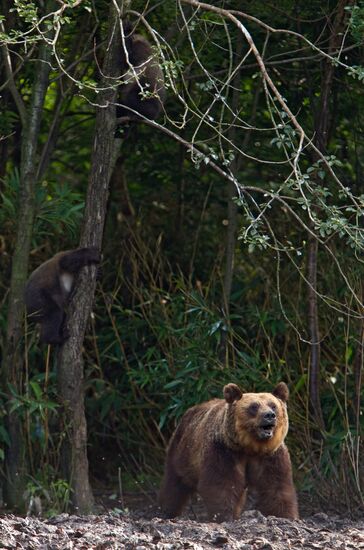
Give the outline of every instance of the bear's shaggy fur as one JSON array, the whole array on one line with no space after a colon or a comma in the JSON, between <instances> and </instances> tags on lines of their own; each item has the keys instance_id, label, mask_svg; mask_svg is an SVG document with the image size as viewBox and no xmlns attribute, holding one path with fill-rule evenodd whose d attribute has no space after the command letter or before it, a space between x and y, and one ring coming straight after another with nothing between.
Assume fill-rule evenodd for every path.
<instances>
[{"instance_id":1,"label":"bear's shaggy fur","mask_svg":"<svg viewBox=\"0 0 364 550\"><path fill-rule=\"evenodd\" d=\"M158 58L148 40L141 35L135 33L132 25L129 20L123 24L125 37L125 48L128 55L128 63L124 49L122 53L120 62L123 73L123 84L120 88L121 92L120 97L120 104L117 108L117 118L126 117L137 120L144 117L154 121L162 111L164 102L166 97L166 92L163 72L158 60ZM140 113L140 117L135 113Z\"/></svg>"},{"instance_id":2,"label":"bear's shaggy fur","mask_svg":"<svg viewBox=\"0 0 364 550\"><path fill-rule=\"evenodd\" d=\"M255 507L264 514L294 519L298 518L298 508L296 494L292 478L291 462L288 450L284 443L288 428L287 402L289 394L286 384L281 381L271 393L242 393L237 385L229 384L224 387L224 399L214 399L191 408L186 412L171 439L167 453L165 472L159 496L161 508L167 517L174 517L180 514L189 497L197 491L204 501L210 520L225 521L238 518L245 506L247 494L255 500Z\"/></svg>"}]
</instances>

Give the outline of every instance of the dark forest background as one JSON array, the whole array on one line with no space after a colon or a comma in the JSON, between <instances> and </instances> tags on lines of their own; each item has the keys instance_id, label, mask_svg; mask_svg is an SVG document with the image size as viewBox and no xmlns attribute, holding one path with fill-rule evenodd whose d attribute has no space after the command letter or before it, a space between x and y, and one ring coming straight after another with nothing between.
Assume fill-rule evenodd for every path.
<instances>
[{"instance_id":1,"label":"dark forest background","mask_svg":"<svg viewBox=\"0 0 364 550\"><path fill-rule=\"evenodd\" d=\"M14 509L28 507L31 497L39 497L47 513L66 509L71 499L82 511L88 509L65 463L64 440L78 429L64 412L66 401L86 402L87 450L92 486L149 492L160 480L166 443L182 413L191 405L221 395L224 383L237 382L245 391L269 391L281 379L290 385L290 430L288 438L299 494L316 509L321 506L354 512L363 506L363 276L364 153L363 130L363 76L364 1L213 1L202 5L196 0L128 1L78 0L57 1L0 0L0 358L2 365L0 404L0 470L3 481L3 503ZM84 244L102 243L103 259L84 338L80 336L77 356L82 357L81 371L68 367L58 370L57 349L39 345L37 330L26 322L21 294L29 272L57 252ZM167 91L165 110L156 123L140 122L115 131L115 107L121 82L109 61L120 16L131 19L154 46L165 75ZM105 225L97 228L97 196L84 214L85 201L104 167L102 183L109 185ZM65 398L63 383L68 374L82 381L76 397ZM107 144L100 153L96 143ZM96 231L95 243L87 236Z\"/></svg>"}]
</instances>

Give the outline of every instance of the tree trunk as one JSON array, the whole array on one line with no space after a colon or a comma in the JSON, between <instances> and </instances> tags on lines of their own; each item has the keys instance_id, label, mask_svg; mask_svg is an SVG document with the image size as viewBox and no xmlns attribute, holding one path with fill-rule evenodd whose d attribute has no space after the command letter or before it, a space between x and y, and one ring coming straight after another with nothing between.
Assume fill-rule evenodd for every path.
<instances>
[{"instance_id":1,"label":"tree trunk","mask_svg":"<svg viewBox=\"0 0 364 550\"><path fill-rule=\"evenodd\" d=\"M310 364L309 387L309 392L312 410L318 425L322 428L324 427L320 399L320 379L319 375L320 357L320 339L318 313L317 293L317 266L318 244L317 239L309 233L308 242L308 273L307 278L309 283L308 296L308 317L310 337Z\"/></svg>"},{"instance_id":2,"label":"tree trunk","mask_svg":"<svg viewBox=\"0 0 364 550\"><path fill-rule=\"evenodd\" d=\"M236 240L237 220L238 211L235 199L237 196L237 190L235 184L229 180L227 190L227 219L228 221L226 239L226 247L225 270L223 288L225 316L229 317L229 306L232 282L234 270L234 264ZM239 112L240 92L240 80L241 72L239 67L232 82L233 89L232 98L232 109L233 113ZM235 51L237 62L241 59L244 43L242 33L237 33L236 53ZM240 167L241 157L237 151L235 157L232 163L231 171L235 177ZM234 144L236 135L236 128L233 120L232 126L229 131L228 136L229 140Z\"/></svg>"},{"instance_id":3,"label":"tree trunk","mask_svg":"<svg viewBox=\"0 0 364 550\"><path fill-rule=\"evenodd\" d=\"M309 374L309 390L311 409L318 426L324 429L324 422L321 408L320 397L320 340L318 310L317 282L318 246L316 238L309 234L308 239L308 311L309 331L311 344ZM314 143L322 153L326 154L330 136L330 128L332 117L332 111L330 103L330 97L332 90L335 66L331 61L326 59L323 66L320 100L316 110ZM349 13L344 7L351 5L353 1L340 0L333 25L329 43L328 53L333 56L338 49L343 38L343 33ZM317 161L318 157L314 155L313 162Z\"/></svg>"},{"instance_id":4,"label":"tree trunk","mask_svg":"<svg viewBox=\"0 0 364 550\"><path fill-rule=\"evenodd\" d=\"M364 335L364 311L361 309L361 318L360 322L357 347L353 364L354 384L355 384L354 391L354 399L353 404L355 425L357 437L361 437L361 426L360 422L361 418L362 381L363 377L363 357ZM364 292L362 288L361 295L361 300L363 304L364 298Z\"/></svg>"},{"instance_id":5,"label":"tree trunk","mask_svg":"<svg viewBox=\"0 0 364 550\"><path fill-rule=\"evenodd\" d=\"M28 272L28 264L35 211L36 170L37 166L37 149L44 102L49 80L51 49L45 43L40 47L39 60L35 67L35 81L33 87L31 104L25 118L22 134L19 203L19 220L15 248L12 259L12 268L7 321L7 332L2 372L4 390L8 393L8 384L12 385L18 393L22 394L22 340L24 329L24 311L23 294ZM7 427L11 443L10 447L6 449L5 468L4 500L10 508L20 508L23 501L25 466L24 450L22 432L22 424L17 413L10 413L10 407L13 399L9 396L7 422Z\"/></svg>"},{"instance_id":6,"label":"tree trunk","mask_svg":"<svg viewBox=\"0 0 364 550\"><path fill-rule=\"evenodd\" d=\"M58 387L64 410L64 423L66 436L62 450L62 461L65 477L71 484L73 504L79 513L90 513L93 507L93 497L88 474L87 443L87 433L84 406L82 347L87 324L90 316L96 284L97 267L91 266L82 271L68 309L67 319L70 338L59 351L57 367L58 371ZM100 107L96 109L96 119L91 171L89 180L80 246L96 246L101 249L109 188L109 182L116 157L116 142L120 141L114 139L115 127L115 102L117 93L111 77L118 75L118 59L120 52L119 17L112 3L109 21L108 45L103 68L103 86L105 90L100 93Z\"/></svg>"},{"instance_id":7,"label":"tree trunk","mask_svg":"<svg viewBox=\"0 0 364 550\"><path fill-rule=\"evenodd\" d=\"M234 269L236 238L238 209L235 200L237 196L237 190L235 184L229 180L227 187L227 223L226 244L225 267L223 286L223 298L222 309L226 325L230 325L230 298ZM236 73L232 82L233 89L232 98L232 110L234 114L239 110L240 90L240 67ZM223 363L228 364L228 348L227 344L228 338L228 333L226 329L221 332L221 339L219 353L220 358ZM236 58L238 63L241 58L244 44L242 33L237 33L236 53ZM238 152L236 152L231 167L232 173L235 177L240 167L241 158ZM228 138L233 144L236 136L236 129L233 121L228 134Z\"/></svg>"},{"instance_id":8,"label":"tree trunk","mask_svg":"<svg viewBox=\"0 0 364 550\"><path fill-rule=\"evenodd\" d=\"M227 188L227 222L226 245L225 268L223 284L223 302L222 307L226 324L230 324L230 298L234 273L235 253L237 237L238 217L238 207L235 201L237 197L237 190L235 184L229 180ZM235 114L239 111L240 91L240 68L234 78L232 84L233 88L232 101L232 110ZM220 353L221 360L227 364L229 360L227 346L227 331L223 331L221 336ZM231 166L231 173L235 176L239 173L242 157L237 151ZM237 36L236 59L239 60L242 55L244 42L242 33L239 32ZM260 86L256 91L250 122L252 125L256 115L256 110L260 92ZM248 146L252 132L247 129L241 146L243 150ZM228 138L234 144L236 135L236 126L233 124L229 132Z\"/></svg>"}]
</instances>

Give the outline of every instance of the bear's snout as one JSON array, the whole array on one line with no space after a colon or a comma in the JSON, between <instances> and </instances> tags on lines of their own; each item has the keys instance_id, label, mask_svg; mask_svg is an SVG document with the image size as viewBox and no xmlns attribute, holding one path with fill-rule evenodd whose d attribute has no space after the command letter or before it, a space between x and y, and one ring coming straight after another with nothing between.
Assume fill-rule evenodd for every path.
<instances>
[{"instance_id":1,"label":"bear's snout","mask_svg":"<svg viewBox=\"0 0 364 550\"><path fill-rule=\"evenodd\" d=\"M274 411L268 411L270 412L266 412L263 416L263 420L266 421L271 422L276 420L276 415Z\"/></svg>"},{"instance_id":2,"label":"bear's snout","mask_svg":"<svg viewBox=\"0 0 364 550\"><path fill-rule=\"evenodd\" d=\"M273 436L277 418L276 414L272 409L262 414L260 423L258 431L258 435L260 439L269 439Z\"/></svg>"}]
</instances>

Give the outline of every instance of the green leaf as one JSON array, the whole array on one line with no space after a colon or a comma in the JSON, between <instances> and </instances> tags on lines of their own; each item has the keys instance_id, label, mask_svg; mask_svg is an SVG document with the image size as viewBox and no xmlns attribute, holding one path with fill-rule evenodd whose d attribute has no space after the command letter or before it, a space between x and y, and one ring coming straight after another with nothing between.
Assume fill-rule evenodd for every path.
<instances>
[{"instance_id":1,"label":"green leaf","mask_svg":"<svg viewBox=\"0 0 364 550\"><path fill-rule=\"evenodd\" d=\"M33 381L30 381L29 384L32 389L35 396L37 400L40 400L42 398L43 392L40 386L37 382Z\"/></svg>"},{"instance_id":2,"label":"green leaf","mask_svg":"<svg viewBox=\"0 0 364 550\"><path fill-rule=\"evenodd\" d=\"M164 384L164 389L171 389L179 385L183 384L183 380L181 379L177 379L170 382L165 385Z\"/></svg>"},{"instance_id":3,"label":"green leaf","mask_svg":"<svg viewBox=\"0 0 364 550\"><path fill-rule=\"evenodd\" d=\"M0 437L1 441L5 442L9 447L11 443L8 432L7 431L4 426L1 426L0 424Z\"/></svg>"}]
</instances>

